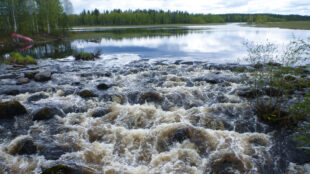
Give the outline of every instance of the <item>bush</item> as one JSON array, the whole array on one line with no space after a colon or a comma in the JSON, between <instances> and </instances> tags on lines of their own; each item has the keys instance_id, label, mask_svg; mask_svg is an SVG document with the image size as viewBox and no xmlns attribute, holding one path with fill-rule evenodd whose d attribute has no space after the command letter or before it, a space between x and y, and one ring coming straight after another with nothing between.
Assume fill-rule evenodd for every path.
<instances>
[{"instance_id":1,"label":"bush","mask_svg":"<svg viewBox=\"0 0 310 174\"><path fill-rule=\"evenodd\" d=\"M300 101L304 99L305 95L298 95L295 93L303 93L305 89L310 88L310 80L306 78L302 78L305 76L307 66L299 66L309 61L310 49L310 44L303 41L292 41L283 50L270 43L264 44L260 44L246 43L248 52L248 56L245 60L254 66L256 70L250 74L254 77L246 84L254 91L263 91L263 97L261 94L254 96L251 105L254 111L258 117L269 124L280 125L283 127L290 127L297 124L298 122L306 117L306 111L300 110L299 114L293 113L294 107L304 107L304 105L294 105L290 99L293 97Z\"/></svg>"},{"instance_id":2,"label":"bush","mask_svg":"<svg viewBox=\"0 0 310 174\"><path fill-rule=\"evenodd\" d=\"M14 52L12 54L11 52L9 58L7 62L10 64L26 65L29 64L37 64L37 61L33 58L29 56L24 57L24 55L23 57L20 53Z\"/></svg>"}]
</instances>

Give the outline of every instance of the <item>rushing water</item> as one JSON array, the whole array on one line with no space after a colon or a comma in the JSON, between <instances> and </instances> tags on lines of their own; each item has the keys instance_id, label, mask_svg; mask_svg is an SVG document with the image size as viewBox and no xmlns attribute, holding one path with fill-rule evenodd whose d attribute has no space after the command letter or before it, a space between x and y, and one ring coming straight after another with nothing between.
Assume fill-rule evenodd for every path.
<instances>
[{"instance_id":1,"label":"rushing water","mask_svg":"<svg viewBox=\"0 0 310 174\"><path fill-rule=\"evenodd\" d=\"M125 29L130 31L104 29L95 37L35 47L31 48L42 57L52 54L56 51L66 58L62 59L39 60L38 65L19 67L0 65L0 102L16 100L22 103L26 108L28 113L13 119L0 121L0 173L41 173L44 169L60 164L79 169L80 173L104 173L108 174L121 173L129 174L168 173L224 173L305 173L310 172L309 157L295 146L290 132L275 130L259 121L248 104L247 99L239 96L238 91L244 89L243 79L248 77L248 73L238 73L231 70L241 65L227 64L219 65L208 62L232 62L246 53L241 42L246 40L261 41L268 40L282 45L294 36L305 37L310 35L308 31L272 29L241 27L234 24L220 26L186 27L176 28L148 28L146 33L144 28ZM52 71L52 79L46 82L38 82L31 80L29 84L16 85L16 79L23 77L25 72L44 71ZM103 51L100 58L94 61L75 61L71 55L77 49L91 52L97 50ZM39 121L32 121L32 117L36 110L46 106L60 111L53 118ZM30 140L35 147L35 152L27 154L19 154L19 150L25 140ZM79 93L86 89L95 93L91 98L82 98ZM108 89L97 89L98 84L108 84ZM245 68L254 69L250 65Z\"/></svg>"}]
</instances>

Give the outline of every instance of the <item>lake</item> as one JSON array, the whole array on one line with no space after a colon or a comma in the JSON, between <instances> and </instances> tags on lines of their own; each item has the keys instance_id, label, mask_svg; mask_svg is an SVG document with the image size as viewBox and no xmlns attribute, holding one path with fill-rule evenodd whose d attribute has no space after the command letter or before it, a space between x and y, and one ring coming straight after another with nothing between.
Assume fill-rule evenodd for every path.
<instances>
[{"instance_id":1,"label":"lake","mask_svg":"<svg viewBox=\"0 0 310 174\"><path fill-rule=\"evenodd\" d=\"M81 28L74 28L71 30L76 32L72 39L36 46L24 52L38 58L57 58L66 57L70 55L75 51L95 52L99 51L103 54L107 56L118 54L132 54L141 58L152 59L174 59L191 60L206 61L212 63L233 63L238 62L248 54L244 42L264 43L268 42L273 43L280 47L284 47L288 43L293 40L299 39L306 40L310 38L310 30L297 30L273 28L261 28L251 27L244 24L235 24L193 26L168 26L124 27L103 27Z\"/></svg>"}]
</instances>

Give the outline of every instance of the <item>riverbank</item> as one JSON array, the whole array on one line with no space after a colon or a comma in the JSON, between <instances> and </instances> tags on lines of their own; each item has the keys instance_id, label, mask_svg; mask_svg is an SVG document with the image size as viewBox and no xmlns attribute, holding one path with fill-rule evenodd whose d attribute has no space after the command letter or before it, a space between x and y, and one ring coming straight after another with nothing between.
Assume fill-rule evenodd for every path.
<instances>
[{"instance_id":1,"label":"riverbank","mask_svg":"<svg viewBox=\"0 0 310 174\"><path fill-rule=\"evenodd\" d=\"M310 21L292 21L288 22L268 22L261 24L256 24L253 26L258 27L271 28L275 28L292 29L309 30L310 30Z\"/></svg>"}]
</instances>

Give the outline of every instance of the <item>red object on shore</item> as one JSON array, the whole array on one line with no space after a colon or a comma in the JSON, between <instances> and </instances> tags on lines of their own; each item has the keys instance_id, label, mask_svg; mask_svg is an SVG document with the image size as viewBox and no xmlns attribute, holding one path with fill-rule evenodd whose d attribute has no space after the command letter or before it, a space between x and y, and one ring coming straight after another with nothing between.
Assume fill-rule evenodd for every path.
<instances>
[{"instance_id":1,"label":"red object on shore","mask_svg":"<svg viewBox=\"0 0 310 174\"><path fill-rule=\"evenodd\" d=\"M34 41L30 38L16 33L12 33L11 36L13 38L19 39L26 42L31 43Z\"/></svg>"}]
</instances>

